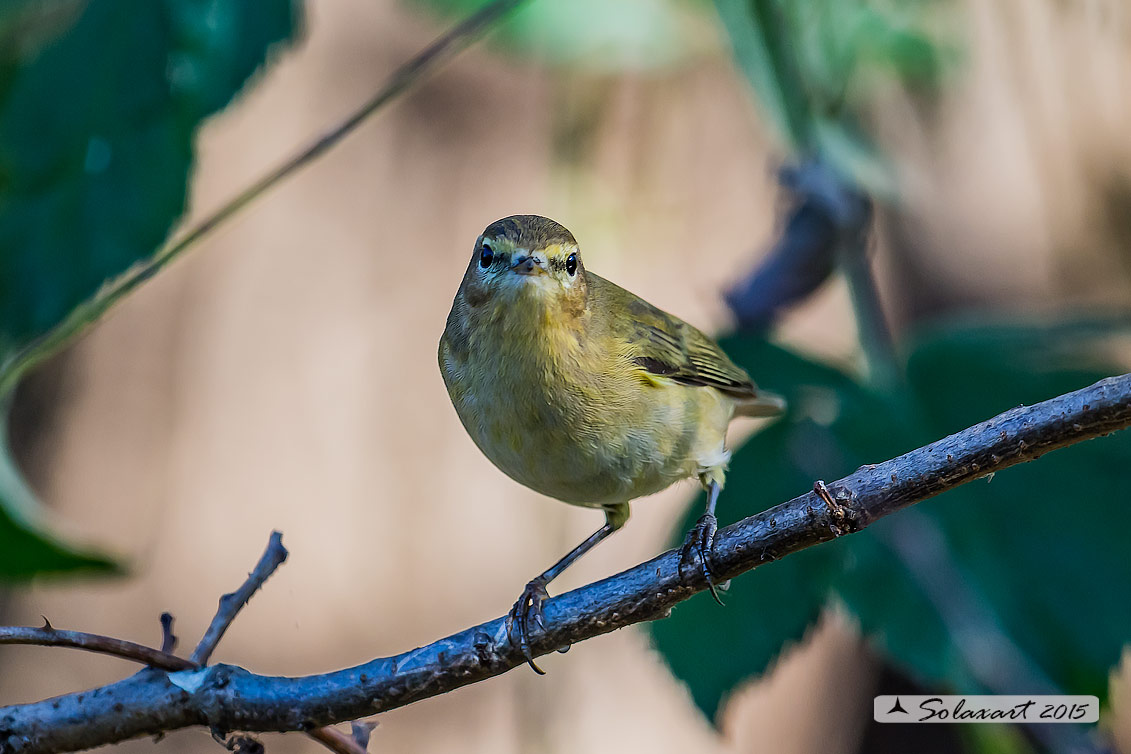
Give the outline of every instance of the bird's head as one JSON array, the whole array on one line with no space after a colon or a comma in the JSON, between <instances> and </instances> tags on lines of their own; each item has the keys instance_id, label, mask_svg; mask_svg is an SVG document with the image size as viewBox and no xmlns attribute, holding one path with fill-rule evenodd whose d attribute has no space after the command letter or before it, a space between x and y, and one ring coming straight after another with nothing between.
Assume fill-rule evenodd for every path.
<instances>
[{"instance_id":1,"label":"bird's head","mask_svg":"<svg viewBox=\"0 0 1131 754\"><path fill-rule=\"evenodd\" d=\"M562 309L567 311L584 307L586 291L585 277L577 242L566 228L553 220L535 215L515 215L491 223L478 238L463 281L463 289L469 303L474 306L490 302L500 305L540 305L549 309Z\"/></svg>"}]
</instances>

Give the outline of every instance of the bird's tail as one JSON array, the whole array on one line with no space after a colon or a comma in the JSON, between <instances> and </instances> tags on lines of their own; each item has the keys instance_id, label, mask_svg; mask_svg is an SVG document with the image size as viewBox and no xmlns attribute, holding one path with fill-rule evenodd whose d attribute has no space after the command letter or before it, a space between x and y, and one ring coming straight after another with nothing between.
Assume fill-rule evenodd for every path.
<instances>
[{"instance_id":1,"label":"bird's tail","mask_svg":"<svg viewBox=\"0 0 1131 754\"><path fill-rule=\"evenodd\" d=\"M740 401L736 404L735 415L749 417L771 417L776 416L784 412L786 408L786 402L783 397L771 392L758 389L754 396Z\"/></svg>"}]
</instances>

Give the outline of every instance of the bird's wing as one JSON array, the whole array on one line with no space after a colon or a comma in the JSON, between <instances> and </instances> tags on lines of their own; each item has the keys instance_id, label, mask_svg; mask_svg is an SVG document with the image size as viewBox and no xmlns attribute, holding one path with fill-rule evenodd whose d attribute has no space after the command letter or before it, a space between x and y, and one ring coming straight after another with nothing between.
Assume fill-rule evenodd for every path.
<instances>
[{"instance_id":1,"label":"bird's wing","mask_svg":"<svg viewBox=\"0 0 1131 754\"><path fill-rule=\"evenodd\" d=\"M621 311L625 316L612 317L618 336L627 342L628 354L646 373L667 378L688 385L710 386L741 400L754 398L760 394L748 374L732 362L716 343L696 328L653 306L637 296L591 273L587 273L590 279L591 293L605 297L605 311Z\"/></svg>"},{"instance_id":2,"label":"bird's wing","mask_svg":"<svg viewBox=\"0 0 1131 754\"><path fill-rule=\"evenodd\" d=\"M634 344L637 352L633 359L649 373L664 376L684 384L714 387L737 398L752 397L758 392L749 375L729 359L719 346L697 329L663 312L658 312L664 316L639 327Z\"/></svg>"}]
</instances>

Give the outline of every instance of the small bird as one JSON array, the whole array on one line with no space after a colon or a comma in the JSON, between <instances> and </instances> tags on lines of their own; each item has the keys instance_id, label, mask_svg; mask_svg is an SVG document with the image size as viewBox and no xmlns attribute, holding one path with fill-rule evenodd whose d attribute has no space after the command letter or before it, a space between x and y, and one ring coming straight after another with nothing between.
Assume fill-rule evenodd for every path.
<instances>
[{"instance_id":1,"label":"small bird","mask_svg":"<svg viewBox=\"0 0 1131 754\"><path fill-rule=\"evenodd\" d=\"M734 364L715 342L697 329L584 268L576 239L564 226L538 215L516 215L491 223L479 237L450 311L439 346L439 365L455 410L475 444L502 472L535 491L571 504L603 510L606 524L543 573L530 581L509 614L509 625L517 630L520 649L536 672L529 640L531 622L541 625L547 584L629 519L629 501L659 491L680 480L696 477L708 493L707 510L687 537L681 553L681 564L695 558L717 601L710 565L710 552L717 526L714 510L729 457L724 437L733 416L767 417L781 413L785 404L780 397L758 389L744 370Z\"/></svg>"}]
</instances>

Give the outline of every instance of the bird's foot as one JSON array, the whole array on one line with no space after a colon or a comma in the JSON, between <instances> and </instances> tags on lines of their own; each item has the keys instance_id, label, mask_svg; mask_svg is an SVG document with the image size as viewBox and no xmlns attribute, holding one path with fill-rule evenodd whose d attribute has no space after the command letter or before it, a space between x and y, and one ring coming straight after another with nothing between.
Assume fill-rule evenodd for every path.
<instances>
[{"instance_id":1,"label":"bird's foot","mask_svg":"<svg viewBox=\"0 0 1131 754\"><path fill-rule=\"evenodd\" d=\"M542 606L548 595L545 581L540 577L532 580L527 584L519 599L512 608L508 617L507 626L508 637L513 646L517 644L530 667L538 674L545 675L544 671L535 664L530 644L531 622L535 623L544 630Z\"/></svg>"},{"instance_id":2,"label":"bird's foot","mask_svg":"<svg viewBox=\"0 0 1131 754\"><path fill-rule=\"evenodd\" d=\"M707 513L700 517L694 526L688 533L680 550L680 569L681 575L686 573L686 569L693 569L698 568L705 580L712 596L719 605L723 605L716 586L711 564L711 553L717 528L717 519L713 514Z\"/></svg>"}]
</instances>

